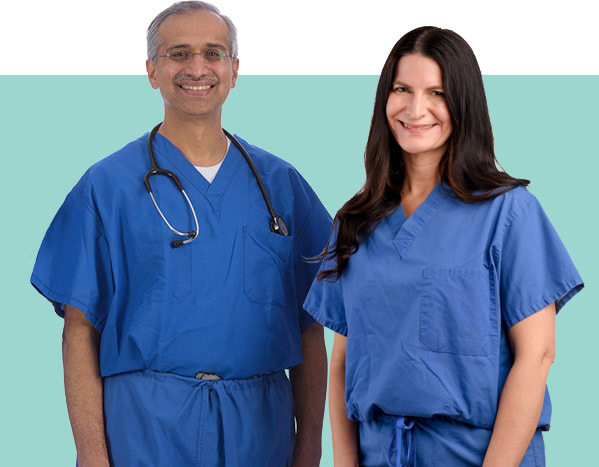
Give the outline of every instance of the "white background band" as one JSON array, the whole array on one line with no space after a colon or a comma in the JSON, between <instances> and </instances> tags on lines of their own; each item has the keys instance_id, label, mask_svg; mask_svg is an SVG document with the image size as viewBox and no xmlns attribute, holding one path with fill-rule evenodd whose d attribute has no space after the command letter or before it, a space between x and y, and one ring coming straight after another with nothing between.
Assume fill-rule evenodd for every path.
<instances>
[{"instance_id":1,"label":"white background band","mask_svg":"<svg viewBox=\"0 0 599 467\"><path fill-rule=\"evenodd\" d=\"M474 50L484 75L545 75L549 74L578 75L599 74L599 62L596 58L599 43L593 2L588 0L571 0L567 2L530 0L477 1L471 0L428 0L424 2L399 0L370 0L366 2L331 0L305 0L298 2L275 0L214 0L214 4L234 21L238 28L241 65L240 73L248 75L378 75L392 46L406 32L421 25L433 25L452 29L464 37ZM0 17L0 41L3 59L0 63L0 74L63 75L140 75L145 73L145 35L147 27L157 13L171 4L172 0L111 0L88 2L70 0L13 2L3 7Z\"/></svg>"}]
</instances>

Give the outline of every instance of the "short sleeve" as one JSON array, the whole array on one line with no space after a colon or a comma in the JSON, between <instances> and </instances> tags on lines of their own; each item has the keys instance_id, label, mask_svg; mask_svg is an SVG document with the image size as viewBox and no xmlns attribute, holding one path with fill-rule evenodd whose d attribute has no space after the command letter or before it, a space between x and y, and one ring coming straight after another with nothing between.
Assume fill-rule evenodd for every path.
<instances>
[{"instance_id":1,"label":"short sleeve","mask_svg":"<svg viewBox=\"0 0 599 467\"><path fill-rule=\"evenodd\" d=\"M342 281L342 277L334 279L332 278L326 278L321 280L315 279L312 284L305 302L303 307L319 322L330 329L344 336L348 335L348 329L346 317ZM320 267L320 271L329 270L334 268L336 263L336 258L331 261L327 260L323 261ZM336 238L336 229L334 229L331 239L331 245L334 245Z\"/></svg>"},{"instance_id":2,"label":"short sleeve","mask_svg":"<svg viewBox=\"0 0 599 467\"><path fill-rule=\"evenodd\" d=\"M297 174L303 185L303 190L306 200L307 209L305 217L299 225L296 236L294 272L297 297L297 303L301 305L304 301L319 268L319 264L310 259L321 253L329 238L331 231L332 220L329 214L309 185ZM305 311L303 307L299 306L299 317L300 327L302 331L315 322L312 316Z\"/></svg>"},{"instance_id":3,"label":"short sleeve","mask_svg":"<svg viewBox=\"0 0 599 467\"><path fill-rule=\"evenodd\" d=\"M53 304L58 315L64 318L64 306L69 305L83 311L90 322L100 332L103 328L109 303L114 291L108 248L99 223L93 211L87 204L81 192L76 188L69 193L47 231L37 256L31 279L32 285Z\"/></svg>"},{"instance_id":4,"label":"short sleeve","mask_svg":"<svg viewBox=\"0 0 599 467\"><path fill-rule=\"evenodd\" d=\"M499 291L503 321L510 327L555 301L557 312L577 293L584 287L582 280L562 242L536 198L530 194L526 203L509 218L504 229L498 254L499 270Z\"/></svg>"}]
</instances>

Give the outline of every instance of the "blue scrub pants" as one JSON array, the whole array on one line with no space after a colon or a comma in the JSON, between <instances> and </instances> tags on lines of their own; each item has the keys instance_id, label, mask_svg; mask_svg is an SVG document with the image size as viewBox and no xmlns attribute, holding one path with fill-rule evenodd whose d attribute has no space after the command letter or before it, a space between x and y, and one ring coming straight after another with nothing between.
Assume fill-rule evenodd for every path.
<instances>
[{"instance_id":1,"label":"blue scrub pants","mask_svg":"<svg viewBox=\"0 0 599 467\"><path fill-rule=\"evenodd\" d=\"M295 433L293 400L289 380L283 371L250 379L209 381L146 370L110 376L104 379L104 407L107 436L112 463L116 466L285 466L292 464Z\"/></svg>"},{"instance_id":2,"label":"blue scrub pants","mask_svg":"<svg viewBox=\"0 0 599 467\"><path fill-rule=\"evenodd\" d=\"M445 417L406 419L400 416L400 422L407 428L396 433L397 416L384 414L369 422L360 422L359 427L360 460L359 465L365 467L401 466L410 467L480 467L483 463L484 457L491 438L492 430L476 427ZM545 467L545 452L541 429L537 429L521 463L520 467ZM400 463L397 458L398 452L389 452L390 447L400 447L401 454ZM399 443L395 442L401 437Z\"/></svg>"}]
</instances>

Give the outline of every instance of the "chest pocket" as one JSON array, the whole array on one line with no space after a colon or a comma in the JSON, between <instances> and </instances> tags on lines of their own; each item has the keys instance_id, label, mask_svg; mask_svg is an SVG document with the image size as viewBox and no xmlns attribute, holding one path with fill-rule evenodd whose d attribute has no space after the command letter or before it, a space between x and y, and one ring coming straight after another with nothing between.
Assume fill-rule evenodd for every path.
<instances>
[{"instance_id":1,"label":"chest pocket","mask_svg":"<svg viewBox=\"0 0 599 467\"><path fill-rule=\"evenodd\" d=\"M243 272L244 291L249 300L254 303L273 305L281 307L291 306L295 308L295 294L293 276L292 247L293 243L292 238L279 235L271 232L254 229L246 226L243 230L243 253L244 257Z\"/></svg>"},{"instance_id":2,"label":"chest pocket","mask_svg":"<svg viewBox=\"0 0 599 467\"><path fill-rule=\"evenodd\" d=\"M422 296L420 323L420 340L434 352L453 353L462 355L487 356L497 347L499 334L497 313L495 303L491 295L493 288L493 275L484 269L444 268L430 268L423 271Z\"/></svg>"}]
</instances>

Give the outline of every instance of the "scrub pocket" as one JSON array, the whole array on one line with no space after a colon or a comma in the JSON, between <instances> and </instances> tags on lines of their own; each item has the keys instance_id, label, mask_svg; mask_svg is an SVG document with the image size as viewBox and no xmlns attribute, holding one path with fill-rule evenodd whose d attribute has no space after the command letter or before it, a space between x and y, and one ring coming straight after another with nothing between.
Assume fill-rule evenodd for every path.
<instances>
[{"instance_id":1,"label":"scrub pocket","mask_svg":"<svg viewBox=\"0 0 599 467\"><path fill-rule=\"evenodd\" d=\"M291 302L295 302L295 291L293 285L293 265L291 261L291 255L293 242L291 237L287 237L270 232L247 227L243 228L244 255L243 276L245 294L252 303L275 305L281 307L285 307Z\"/></svg>"},{"instance_id":2,"label":"scrub pocket","mask_svg":"<svg viewBox=\"0 0 599 467\"><path fill-rule=\"evenodd\" d=\"M173 281L171 285L174 298L179 301L185 300L190 294L192 290L192 269L193 259L192 257L194 244L192 243L178 248L172 248L169 252L172 256L172 260L175 264L174 275L172 273Z\"/></svg>"},{"instance_id":3,"label":"scrub pocket","mask_svg":"<svg viewBox=\"0 0 599 467\"><path fill-rule=\"evenodd\" d=\"M491 273L484 269L446 268L428 268L423 271L422 296L420 330L420 340L435 352L450 353L475 356L488 356L498 344L498 319L495 303L491 295L493 288L493 278Z\"/></svg>"}]
</instances>

